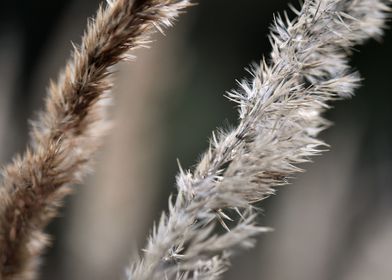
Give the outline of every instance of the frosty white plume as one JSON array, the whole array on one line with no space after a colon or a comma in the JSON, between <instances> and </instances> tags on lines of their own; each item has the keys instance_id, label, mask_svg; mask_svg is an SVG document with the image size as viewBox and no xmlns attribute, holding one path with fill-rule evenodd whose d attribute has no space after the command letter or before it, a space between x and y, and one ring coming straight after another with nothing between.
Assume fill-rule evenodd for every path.
<instances>
[{"instance_id":1,"label":"frosty white plume","mask_svg":"<svg viewBox=\"0 0 392 280\"><path fill-rule=\"evenodd\" d=\"M228 98L236 102L239 108L239 124L232 131L213 133L210 147L192 172L180 170L177 180L178 193L175 199L169 199L169 210L154 228L142 258L129 267L128 280L175 279L219 279L221 274L227 269L230 255L239 247L252 247L254 235L269 229L255 225L256 214L251 204L272 195L276 186L287 184L287 177L302 170L297 165L307 161L310 157L321 153L324 143L315 137L329 125L321 115L328 107L328 101L351 96L359 83L359 75L351 70L348 64L348 57L351 47L364 41L370 37L380 38L389 10L389 1L377 0L306 0L300 10L292 9L298 16L291 21L287 16L277 16L271 29L270 39L273 49L269 59L251 68L252 79L240 82L239 89L228 93ZM221 224L227 231L216 231L216 224Z\"/></svg>"}]
</instances>

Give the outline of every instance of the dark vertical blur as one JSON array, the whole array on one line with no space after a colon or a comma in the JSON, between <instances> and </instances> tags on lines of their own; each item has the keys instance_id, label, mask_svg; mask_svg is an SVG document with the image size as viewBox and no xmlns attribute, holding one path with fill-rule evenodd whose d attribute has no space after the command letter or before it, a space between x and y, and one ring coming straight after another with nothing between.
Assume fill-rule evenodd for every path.
<instances>
[{"instance_id":1,"label":"dark vertical blur","mask_svg":"<svg viewBox=\"0 0 392 280\"><path fill-rule=\"evenodd\" d=\"M18 112L13 117L13 121L15 122L12 142L18 150L23 148L25 138L27 129L26 120L29 116L30 109L29 105L31 101L31 86L35 71L46 45L50 39L65 11L71 1L50 1L48 0L40 1L39 5L33 1L26 0L22 1L3 1L0 13L0 33L7 33L11 28L11 32L16 33L14 38L20 45L15 49L8 51L13 51L18 50L19 64L12 89L12 93L10 97L10 105ZM9 157L10 153L5 156Z\"/></svg>"},{"instance_id":2,"label":"dark vertical blur","mask_svg":"<svg viewBox=\"0 0 392 280\"><path fill-rule=\"evenodd\" d=\"M337 102L327 116L336 124L321 136L331 145L331 151L320 157L314 159L315 163L306 165L307 172L294 181L294 185L282 188L278 195L264 202L265 215L259 222L275 228L276 232L261 237L256 249L240 254L233 262L233 267L225 279L267 279L271 280L296 279L390 279L392 251L392 95L391 71L392 59L392 33L389 29L382 43L371 41L355 52L352 64L364 76L363 85L352 100ZM168 86L164 94L157 84L152 92L155 96L162 95L154 109L161 108L163 117L155 121L162 130L162 141L158 138L153 141L161 142L162 152L155 156L159 164L156 182L150 188L156 191L156 202L146 201L151 204L151 212L140 218L150 224L166 206L168 194L173 191L174 177L177 169L176 158L180 159L184 166L191 167L206 146L211 130L223 125L235 124L236 114L232 104L223 97L224 92L236 86L234 80L247 75L243 67L269 53L270 48L267 36L273 13L283 11L287 6L287 0L269 1L246 0L238 1L217 0L203 1L183 15L175 28L159 41L175 38L181 51L169 54L162 50L166 62L177 61L181 66L170 71L174 85ZM71 1L67 0L23 1L2 1L0 12L0 91L0 129L0 155L4 163L16 152L21 152L26 143L28 131L27 121L41 104L48 78L54 78L70 52L71 40L78 42L87 19L97 8L98 0ZM123 273L116 268L101 278L92 272L84 271L76 274L71 270L88 270L86 265L72 265L68 243L69 226L75 218L71 208L79 203L72 197L63 213L64 218L57 219L48 229L55 237L55 241L44 260L42 279L107 279ZM131 236L122 243L142 246L144 238ZM151 99L147 99L144 114L151 108ZM148 232L143 223L140 235L145 236ZM144 63L141 58L135 62L135 68ZM118 92L117 95L132 94L132 88L128 92ZM127 258L119 266L126 266ZM84 235L82 226L78 235ZM116 184L109 187L116 191ZM128 177L130 186L133 179Z\"/></svg>"}]
</instances>

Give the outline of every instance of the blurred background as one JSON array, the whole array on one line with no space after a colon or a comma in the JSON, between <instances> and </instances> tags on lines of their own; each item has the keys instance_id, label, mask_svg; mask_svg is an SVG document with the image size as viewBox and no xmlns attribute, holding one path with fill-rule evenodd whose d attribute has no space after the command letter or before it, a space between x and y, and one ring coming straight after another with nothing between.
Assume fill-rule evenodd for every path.
<instances>
[{"instance_id":1,"label":"blurred background","mask_svg":"<svg viewBox=\"0 0 392 280\"><path fill-rule=\"evenodd\" d=\"M217 127L236 123L236 112L233 104L223 97L225 91L235 87L235 80L247 75L244 67L271 51L266 37L273 13L286 10L287 0L263 1L253 0L231 1L204 1L189 10L165 37L158 35L152 49L137 52L138 59L132 63L119 65L117 73L114 92L115 102L111 112L116 125L98 156L95 174L89 177L85 185L75 187L75 194L67 200L60 217L50 225L48 231L53 235L54 243L45 256L40 279L123 279L125 268L129 262L142 247L153 222L167 206L168 195L173 192L178 158L184 167L191 167L206 148L211 131ZM391 279L392 271L392 86L391 80L392 51L392 32L388 31L382 43L371 41L354 54L352 63L364 77L363 85L353 100L337 102L327 116L336 124L321 135L331 146L331 151L314 159L314 163L303 166L307 172L298 176L291 185L281 188L277 195L263 202L263 214L259 223L275 228L275 232L260 236L257 247L238 255L233 261L233 268L226 273L225 279L312 280L340 280ZM72 41L79 42L88 17L93 15L99 4L98 0L24 0L20 1L1 1L0 24L0 157L2 164L9 162L14 154L22 152L28 140L28 121L42 105L49 78L55 78L69 55Z\"/></svg>"}]
</instances>

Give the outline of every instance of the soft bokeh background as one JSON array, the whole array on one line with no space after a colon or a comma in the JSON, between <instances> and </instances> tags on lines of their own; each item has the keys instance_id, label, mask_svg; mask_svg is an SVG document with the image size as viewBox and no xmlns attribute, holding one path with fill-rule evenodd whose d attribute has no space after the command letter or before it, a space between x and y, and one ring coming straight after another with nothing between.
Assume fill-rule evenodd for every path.
<instances>
[{"instance_id":1,"label":"soft bokeh background","mask_svg":"<svg viewBox=\"0 0 392 280\"><path fill-rule=\"evenodd\" d=\"M235 87L235 79L246 75L243 67L269 53L270 47L266 36L273 12L284 11L286 0L272 1L246 0L239 1L215 0L202 2L197 7L193 7L165 37L159 36L152 49L138 52L139 57L135 63L120 65L116 74L115 99L112 115L116 125L98 157L95 174L89 177L86 184L75 188L75 195L68 199L61 215L48 229L56 240L45 257L41 279L122 279L126 265L143 244L153 221L166 206L168 195L174 191L174 179L177 169L176 158L180 159L183 166L191 167L207 145L207 139L214 128L235 123L236 115L234 106L223 97L225 91ZM280 189L278 194L263 203L264 215L259 222L272 227L276 230L259 238L257 248L240 254L233 262L233 266L224 279L313 280L363 280L389 280L392 274L392 124L391 98L392 32L388 31L383 43L370 42L354 55L353 64L364 76L363 86L352 100L339 102L327 116L337 124L321 135L331 146L331 151L320 157L314 159L315 163L306 165L307 173L299 175L292 185ZM72 41L79 42L88 16L92 16L98 5L98 0L1 1L0 20L0 156L3 163L7 163L16 152L22 152L27 142L28 130L27 122L41 106L49 78L55 78L69 54Z\"/></svg>"}]
</instances>

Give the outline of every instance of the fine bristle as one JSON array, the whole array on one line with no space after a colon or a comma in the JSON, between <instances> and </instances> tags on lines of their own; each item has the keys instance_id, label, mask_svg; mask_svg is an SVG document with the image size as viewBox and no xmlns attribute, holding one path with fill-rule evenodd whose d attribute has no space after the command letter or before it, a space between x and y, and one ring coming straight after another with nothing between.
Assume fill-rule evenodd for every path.
<instances>
[{"instance_id":1,"label":"fine bristle","mask_svg":"<svg viewBox=\"0 0 392 280\"><path fill-rule=\"evenodd\" d=\"M105 7L99 9L94 20L89 21L88 26L80 46L75 48L72 56L56 83L52 82L46 99L46 105L38 120L33 123L31 134L31 145L22 156L16 157L14 161L3 169L3 185L0 189L0 280L21 279L35 279L40 256L49 240L42 232L47 223L56 215L63 199L69 192L69 185L80 181L90 169L93 154L98 148L109 126L106 116L106 109L109 103L111 84L110 79L111 67L127 57L127 52L145 46L149 43L151 34L171 25L182 9L191 4L186 0L142 0L134 2L130 0L110 0Z\"/></svg>"},{"instance_id":2,"label":"fine bristle","mask_svg":"<svg viewBox=\"0 0 392 280\"><path fill-rule=\"evenodd\" d=\"M327 145L317 138L319 132L328 127L330 123L321 116L329 106L329 101L352 96L360 81L359 75L352 70L348 63L351 48L371 37L378 38L383 32L383 28L388 15L388 1L378 0L305 0L295 19L290 19L286 16L275 16L269 37L272 45L272 54L258 65L250 68L251 78L240 81L238 89L226 94L229 99L235 101L239 109L239 125L228 132L214 133L209 148L193 171L181 170L177 177L178 194L175 201L169 201L169 212L164 214L150 236L142 257L128 269L128 280L175 279L219 279L230 263L230 256L239 249L253 246L255 236L270 229L256 225L254 203L263 200L275 192L275 187L287 184L290 177L301 170L298 165L321 153ZM213 229L222 226L220 230Z\"/></svg>"}]
</instances>

